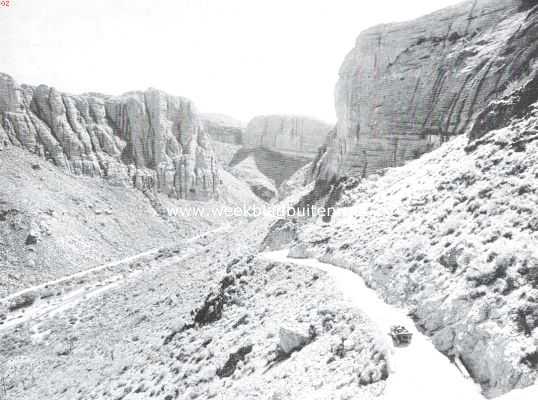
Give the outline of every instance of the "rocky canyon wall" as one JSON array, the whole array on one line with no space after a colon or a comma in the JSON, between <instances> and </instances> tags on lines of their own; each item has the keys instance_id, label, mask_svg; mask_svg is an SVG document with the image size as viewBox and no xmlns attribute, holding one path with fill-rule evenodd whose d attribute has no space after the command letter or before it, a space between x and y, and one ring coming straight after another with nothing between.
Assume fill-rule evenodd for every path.
<instances>
[{"instance_id":1,"label":"rocky canyon wall","mask_svg":"<svg viewBox=\"0 0 538 400\"><path fill-rule=\"evenodd\" d=\"M329 135L327 148L316 161L316 171L320 181L329 181L341 175L363 176L380 169L400 165L434 148L454 135L471 133L478 117L493 102L498 102L515 90L533 82L538 52L538 13L535 1L509 0L474 0L457 5L409 22L383 25L366 30L358 37L355 47L347 56L340 70L335 99L338 122L335 130ZM488 126L482 114L481 126ZM475 128L472 137L479 136Z\"/></svg>"},{"instance_id":2,"label":"rocky canyon wall","mask_svg":"<svg viewBox=\"0 0 538 400\"><path fill-rule=\"evenodd\" d=\"M59 167L75 175L100 176L114 183L129 183L142 190L158 191L175 198L205 200L218 196L219 179L218 168L209 138L191 101L181 97L175 97L154 89L141 92L132 92L119 96L108 96L100 94L68 95L44 85L37 86L19 85L8 75L0 74L0 146L13 145L21 147L50 161Z\"/></svg>"},{"instance_id":3,"label":"rocky canyon wall","mask_svg":"<svg viewBox=\"0 0 538 400\"><path fill-rule=\"evenodd\" d=\"M285 154L310 158L314 158L319 147L324 144L326 138L331 126L323 122L311 118L294 116L274 115L258 116L252 119L247 126L244 138L244 145L247 147L262 147L267 149Z\"/></svg>"},{"instance_id":4,"label":"rocky canyon wall","mask_svg":"<svg viewBox=\"0 0 538 400\"><path fill-rule=\"evenodd\" d=\"M207 114L201 114L202 122L205 129L211 138L215 141L237 145L241 145L244 132L244 127L240 121L225 115L219 114Z\"/></svg>"}]
</instances>

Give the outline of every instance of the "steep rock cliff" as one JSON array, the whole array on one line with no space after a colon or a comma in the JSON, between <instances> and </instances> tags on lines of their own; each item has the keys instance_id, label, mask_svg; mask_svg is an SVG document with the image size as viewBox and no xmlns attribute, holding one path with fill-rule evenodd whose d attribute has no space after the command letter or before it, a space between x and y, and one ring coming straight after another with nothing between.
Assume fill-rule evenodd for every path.
<instances>
[{"instance_id":1,"label":"steep rock cliff","mask_svg":"<svg viewBox=\"0 0 538 400\"><path fill-rule=\"evenodd\" d=\"M314 158L318 148L324 143L328 132L331 128L328 124L311 118L293 116L273 115L267 116L258 116L252 119L247 126L244 138L244 145L247 147L263 147L270 150L286 154L310 158Z\"/></svg>"},{"instance_id":2,"label":"steep rock cliff","mask_svg":"<svg viewBox=\"0 0 538 400\"><path fill-rule=\"evenodd\" d=\"M180 97L175 97L154 89L143 92L132 92L116 97L99 94L69 95L43 85L36 87L18 84L8 75L0 74L0 143L4 146L9 144L21 147L48 160L75 175L101 176L115 183L130 182L136 187L145 191L158 191L175 198L192 199L209 199L217 196L219 183L218 168L209 139L191 101Z\"/></svg>"},{"instance_id":3,"label":"steep rock cliff","mask_svg":"<svg viewBox=\"0 0 538 400\"><path fill-rule=\"evenodd\" d=\"M348 54L340 70L336 91L337 128L329 136L327 149L315 162L320 181L329 181L340 175L364 175L382 168L400 165L434 148L452 136L470 132L478 116L490 103L510 94L515 89L531 82L535 74L536 59L538 55L538 14L535 2L516 0L474 0L457 5L409 22L383 25L366 30L358 37L355 48Z\"/></svg>"},{"instance_id":4,"label":"steep rock cliff","mask_svg":"<svg viewBox=\"0 0 538 400\"><path fill-rule=\"evenodd\" d=\"M225 115L219 114L207 114L201 114L202 122L206 131L212 139L216 141L238 145L242 144L242 139L244 132L244 127L240 121Z\"/></svg>"}]
</instances>

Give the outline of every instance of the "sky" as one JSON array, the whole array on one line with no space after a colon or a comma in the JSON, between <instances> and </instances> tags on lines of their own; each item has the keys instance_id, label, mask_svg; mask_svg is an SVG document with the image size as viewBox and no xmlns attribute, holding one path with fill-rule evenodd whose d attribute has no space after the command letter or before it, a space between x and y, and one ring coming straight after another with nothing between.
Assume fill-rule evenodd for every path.
<instances>
[{"instance_id":1,"label":"sky","mask_svg":"<svg viewBox=\"0 0 538 400\"><path fill-rule=\"evenodd\" d=\"M50 85L69 93L97 92L115 94L152 87L192 99L200 111L226 114L245 122L256 115L284 113L310 116L329 122L335 122L334 90L339 68L346 54L351 50L360 31L376 24L407 20L459 2L453 0L166 0L10 0L9 7L0 6L0 72L8 73L21 83Z\"/></svg>"}]
</instances>

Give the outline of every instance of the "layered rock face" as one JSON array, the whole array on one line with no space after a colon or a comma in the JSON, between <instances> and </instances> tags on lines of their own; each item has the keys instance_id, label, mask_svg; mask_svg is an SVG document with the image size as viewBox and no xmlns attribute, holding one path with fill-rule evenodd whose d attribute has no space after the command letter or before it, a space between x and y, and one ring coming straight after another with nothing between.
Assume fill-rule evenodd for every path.
<instances>
[{"instance_id":1,"label":"layered rock face","mask_svg":"<svg viewBox=\"0 0 538 400\"><path fill-rule=\"evenodd\" d=\"M466 133L472 130L477 117L491 102L499 99L533 79L538 51L538 13L534 2L515 0L475 0L460 4L410 22L382 25L366 30L358 37L355 48L348 54L341 68L336 89L336 108L338 120L336 130L329 135L327 149L317 161L318 178L329 181L341 175L366 175L379 169L403 164L407 160L418 157L454 135Z\"/></svg>"},{"instance_id":2,"label":"layered rock face","mask_svg":"<svg viewBox=\"0 0 538 400\"><path fill-rule=\"evenodd\" d=\"M219 114L201 114L202 122L206 131L212 139L216 141L238 145L242 144L242 139L244 132L244 128L241 122L225 115Z\"/></svg>"},{"instance_id":3,"label":"layered rock face","mask_svg":"<svg viewBox=\"0 0 538 400\"><path fill-rule=\"evenodd\" d=\"M35 87L17 84L9 75L0 74L0 143L4 146L9 144L19 146L52 162L56 165L75 175L100 176L117 183L130 182L139 189L146 191L158 191L176 198L206 200L217 196L219 179L217 165L209 139L191 101L180 97L175 97L154 89L143 92L131 92L118 97L95 94L88 94L77 96L60 93L56 89L42 85Z\"/></svg>"},{"instance_id":4,"label":"layered rock face","mask_svg":"<svg viewBox=\"0 0 538 400\"><path fill-rule=\"evenodd\" d=\"M319 147L324 144L327 134L331 128L328 124L311 118L293 116L273 115L268 116L259 116L252 119L247 126L244 138L244 145L247 147L263 147L270 150L286 154L296 155L309 158L314 158Z\"/></svg>"},{"instance_id":5,"label":"layered rock face","mask_svg":"<svg viewBox=\"0 0 538 400\"><path fill-rule=\"evenodd\" d=\"M265 201L271 201L277 196L279 187L299 170L315 158L320 148L325 142L327 133L331 128L328 124L314 119L295 116L271 115L254 117L248 124L242 140L243 147L235 152L228 164L233 170L234 175L246 180L251 187L252 191ZM220 159L229 159L224 151L217 147Z\"/></svg>"}]
</instances>

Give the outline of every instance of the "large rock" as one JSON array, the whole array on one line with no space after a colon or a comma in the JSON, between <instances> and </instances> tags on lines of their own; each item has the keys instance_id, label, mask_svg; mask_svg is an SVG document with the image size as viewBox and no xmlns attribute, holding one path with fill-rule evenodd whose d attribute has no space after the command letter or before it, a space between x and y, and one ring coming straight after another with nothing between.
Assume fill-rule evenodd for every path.
<instances>
[{"instance_id":1,"label":"large rock","mask_svg":"<svg viewBox=\"0 0 538 400\"><path fill-rule=\"evenodd\" d=\"M337 128L329 136L327 149L317 160L317 172L320 180L329 181L340 175L367 175L379 169L403 164L407 160L415 158L435 147L452 136L470 132L478 115L493 101L507 94L517 87L526 84L535 74L534 66L538 51L538 12L532 7L536 2L516 0L478 0L464 2L410 22L382 25L366 30L358 37L355 47L347 56L341 68L336 89Z\"/></svg>"},{"instance_id":2,"label":"large rock","mask_svg":"<svg viewBox=\"0 0 538 400\"><path fill-rule=\"evenodd\" d=\"M271 251L280 250L291 245L290 244L297 238L297 225L289 219L282 218L277 220L270 226L267 234L260 247L262 251Z\"/></svg>"},{"instance_id":3,"label":"large rock","mask_svg":"<svg viewBox=\"0 0 538 400\"><path fill-rule=\"evenodd\" d=\"M36 87L18 84L8 75L0 74L0 142L19 146L51 161L58 166L76 175L100 176L115 181L129 182L143 191L159 191L176 198L193 199L207 199L216 197L219 180L217 163L208 137L191 101L181 97L175 97L154 89L143 92L131 92L118 97L98 94L68 95L44 85Z\"/></svg>"},{"instance_id":4,"label":"large rock","mask_svg":"<svg viewBox=\"0 0 538 400\"><path fill-rule=\"evenodd\" d=\"M290 329L285 327L281 327L279 331L279 342L278 346L280 351L285 354L288 355L295 351L297 351L301 349L308 344L311 340L309 336L305 333Z\"/></svg>"},{"instance_id":5,"label":"large rock","mask_svg":"<svg viewBox=\"0 0 538 400\"><path fill-rule=\"evenodd\" d=\"M310 158L314 158L319 147L324 144L327 134L331 128L328 124L311 118L294 116L272 115L266 116L258 116L252 119L247 126L244 138L244 145L248 147L260 147L286 154Z\"/></svg>"}]
</instances>

